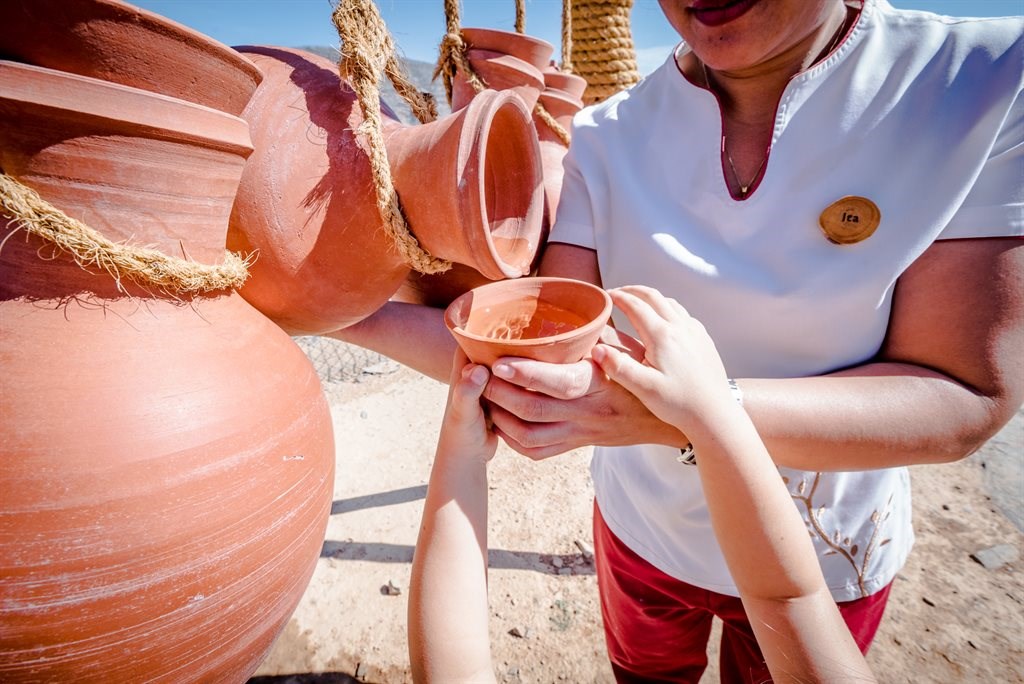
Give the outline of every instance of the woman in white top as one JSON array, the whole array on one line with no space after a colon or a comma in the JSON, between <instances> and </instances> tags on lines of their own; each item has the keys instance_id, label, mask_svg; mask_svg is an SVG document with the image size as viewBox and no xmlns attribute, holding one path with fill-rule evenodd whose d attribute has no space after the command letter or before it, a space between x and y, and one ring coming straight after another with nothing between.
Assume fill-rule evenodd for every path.
<instances>
[{"instance_id":1,"label":"woman in white top","mask_svg":"<svg viewBox=\"0 0 1024 684\"><path fill-rule=\"evenodd\" d=\"M684 40L662 66L637 86L577 115L557 218L540 273L575 277L612 288L641 282L677 299L706 326L742 396L744 407L780 469L815 545L827 585L862 648L868 647L890 586L912 545L908 464L952 461L968 455L1005 424L1024 400L1024 243L1024 98L1024 21L1013 19L962 20L894 9L882 0L849 6L837 0L661 0L662 10ZM619 679L696 681L713 613L725 620L722 669L724 681L756 681L765 673L751 628L739 609L739 590L717 545L697 470L677 460L692 427L667 423L589 361L563 366L507 358L495 364L485 392L496 428L507 443L530 458L546 458L583 445L597 445L591 467L596 490L595 543L609 652ZM394 304L338 336L381 351L438 378L447 378L452 345L437 310ZM629 320L616 316L616 326L630 331Z\"/></svg>"}]
</instances>

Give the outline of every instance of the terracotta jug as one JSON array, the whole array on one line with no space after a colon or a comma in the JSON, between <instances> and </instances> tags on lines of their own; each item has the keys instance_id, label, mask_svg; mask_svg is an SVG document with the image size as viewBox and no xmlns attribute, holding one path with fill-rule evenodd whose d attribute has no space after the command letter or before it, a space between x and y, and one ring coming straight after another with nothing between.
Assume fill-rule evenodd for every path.
<instances>
[{"instance_id":1,"label":"terracotta jug","mask_svg":"<svg viewBox=\"0 0 1024 684\"><path fill-rule=\"evenodd\" d=\"M553 45L543 40L525 34L486 28L471 27L460 30L469 50L475 49L501 53L515 57L532 65L535 69L542 71L549 65L554 49Z\"/></svg>"},{"instance_id":2,"label":"terracotta jug","mask_svg":"<svg viewBox=\"0 0 1024 684\"><path fill-rule=\"evenodd\" d=\"M513 92L522 99L528 110L532 112L544 87L543 69L548 65L554 48L550 43L524 34L484 28L463 28L462 35L468 46L467 57L471 65L491 90ZM468 266L457 264L449 271L435 276L412 272L392 298L397 301L421 304L442 308L464 292L495 279ZM455 111L466 106L478 95L460 69L453 80L452 107ZM546 219L542 212L541 226L538 232L538 244L533 263L528 270L532 272L544 243L547 230ZM543 151L541 152L542 170L545 164Z\"/></svg>"},{"instance_id":3,"label":"terracotta jug","mask_svg":"<svg viewBox=\"0 0 1024 684\"><path fill-rule=\"evenodd\" d=\"M571 363L585 358L599 339L610 317L612 309L611 298L603 289L585 282L565 278L533 277L496 282L478 287L458 297L446 308L444 321L459 345L473 362L489 366L502 356L517 356L554 363Z\"/></svg>"},{"instance_id":4,"label":"terracotta jug","mask_svg":"<svg viewBox=\"0 0 1024 684\"><path fill-rule=\"evenodd\" d=\"M555 219L564 176L563 161L568 149L565 143L548 124L535 114L534 123L538 134L543 168L545 205L543 234L546 240L547 232ZM582 101L566 92L555 88L548 88L539 96L539 102L565 131L570 131L573 117L583 106Z\"/></svg>"},{"instance_id":5,"label":"terracotta jug","mask_svg":"<svg viewBox=\"0 0 1024 684\"><path fill-rule=\"evenodd\" d=\"M585 79L577 75L559 70L557 67L548 65L542 72L545 88L551 90L557 90L567 94L580 101L586 89L587 83Z\"/></svg>"},{"instance_id":6,"label":"terracotta jug","mask_svg":"<svg viewBox=\"0 0 1024 684\"><path fill-rule=\"evenodd\" d=\"M544 86L544 79L542 73L530 63L505 53L479 49L469 49L466 54L469 62L476 74L490 89L513 92L521 97L528 110L532 111ZM466 106L476 95L476 91L470 84L461 68L456 73L452 86L452 110L456 111Z\"/></svg>"},{"instance_id":7,"label":"terracotta jug","mask_svg":"<svg viewBox=\"0 0 1024 684\"><path fill-rule=\"evenodd\" d=\"M5 218L0 220L0 431L3 447L0 480L0 681L243 682L256 670L297 604L318 560L332 497L334 456L331 417L313 367L295 343L231 289L197 295L167 294L90 270ZM0 62L0 168L61 210L109 237L214 264L223 259L228 216L250 144L244 120L217 111L120 85L11 62Z\"/></svg>"},{"instance_id":8,"label":"terracotta jug","mask_svg":"<svg viewBox=\"0 0 1024 684\"><path fill-rule=\"evenodd\" d=\"M241 47L241 51L260 67L265 78L243 115L249 122L255 150L247 164L231 219L228 247L242 251L258 250L259 255L241 295L291 333L321 333L343 328L367 317L387 301L410 272L382 227L364 142L356 133L363 120L354 92L338 77L336 64L302 51L267 47ZM527 273L538 246L543 200L540 159L528 111L516 95L490 91L459 112L429 124L406 127L385 110L384 133L394 184L412 232L430 255L469 265L491 279L517 277Z\"/></svg>"},{"instance_id":9,"label":"terracotta jug","mask_svg":"<svg viewBox=\"0 0 1024 684\"><path fill-rule=\"evenodd\" d=\"M171 96L237 115L241 113L259 82L260 74L256 66L228 47L196 31L158 15L117 0L15 0L4 3L0 16L0 57L109 81Z\"/></svg>"}]
</instances>

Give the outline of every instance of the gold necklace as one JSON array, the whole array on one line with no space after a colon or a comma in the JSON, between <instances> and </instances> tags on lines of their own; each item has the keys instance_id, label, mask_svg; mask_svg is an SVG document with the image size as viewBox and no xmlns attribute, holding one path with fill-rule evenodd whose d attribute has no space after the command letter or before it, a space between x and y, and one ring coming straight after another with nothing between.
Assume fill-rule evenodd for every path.
<instances>
[{"instance_id":1,"label":"gold necklace","mask_svg":"<svg viewBox=\"0 0 1024 684\"><path fill-rule=\"evenodd\" d=\"M762 159L761 163L748 183L743 183L737 172L736 168L726 146L726 137L723 133L722 140L722 151L725 155L731 169L734 177L740 187L740 196L745 197L750 187L759 177L765 166L770 153L770 145L767 147Z\"/></svg>"},{"instance_id":2,"label":"gold necklace","mask_svg":"<svg viewBox=\"0 0 1024 684\"><path fill-rule=\"evenodd\" d=\"M764 169L770 154L771 144L767 146L759 166L748 183L744 183L739 176L726 144L726 136L723 129L721 144L721 152L726 158L735 180L739 186L741 197L745 197L751 187L758 179ZM845 34L848 17L844 17L837 30L824 51L819 53L819 58L815 60L814 64L828 56L837 46ZM706 88L717 96L717 92L712 86L706 66L703 60L699 60L702 70Z\"/></svg>"},{"instance_id":3,"label":"gold necklace","mask_svg":"<svg viewBox=\"0 0 1024 684\"><path fill-rule=\"evenodd\" d=\"M748 183L744 183L739 176L726 144L727 137L723 131L721 142L721 152L726 158L735 180L739 186L741 197L746 197L751 185L759 178L765 166L770 153L770 143L766 148L760 164ZM702 59L700 62L702 69L706 87L710 91L717 94L711 84L708 72L705 64Z\"/></svg>"}]
</instances>

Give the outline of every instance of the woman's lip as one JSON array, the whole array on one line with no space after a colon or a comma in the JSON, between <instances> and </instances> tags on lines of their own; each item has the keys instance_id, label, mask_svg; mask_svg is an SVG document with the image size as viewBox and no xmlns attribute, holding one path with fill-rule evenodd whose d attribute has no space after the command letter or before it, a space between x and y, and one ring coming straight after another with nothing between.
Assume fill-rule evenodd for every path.
<instances>
[{"instance_id":1,"label":"woman's lip","mask_svg":"<svg viewBox=\"0 0 1024 684\"><path fill-rule=\"evenodd\" d=\"M690 11L696 20L707 26L719 26L740 17L760 0L734 0L725 3L706 0L699 0L690 7Z\"/></svg>"}]
</instances>

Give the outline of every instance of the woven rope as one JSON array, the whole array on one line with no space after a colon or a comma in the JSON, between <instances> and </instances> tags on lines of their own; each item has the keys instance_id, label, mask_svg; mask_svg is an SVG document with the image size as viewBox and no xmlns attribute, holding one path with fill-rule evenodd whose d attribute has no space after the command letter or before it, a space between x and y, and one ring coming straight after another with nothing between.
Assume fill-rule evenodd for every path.
<instances>
[{"instance_id":1,"label":"woven rope","mask_svg":"<svg viewBox=\"0 0 1024 684\"><path fill-rule=\"evenodd\" d=\"M97 231L70 217L46 201L36 192L5 173L0 172L0 213L13 220L16 227L45 240L71 255L75 262L84 269L98 268L108 273L114 280L119 290L123 292L122 280L126 279L145 288L153 287L170 294L195 294L240 287L247 278L250 260L228 251L221 265L209 265L169 256L155 249L113 242Z\"/></svg>"},{"instance_id":2,"label":"woven rope","mask_svg":"<svg viewBox=\"0 0 1024 684\"><path fill-rule=\"evenodd\" d=\"M446 33L443 37L439 46L439 58L433 75L434 79L441 75L447 99L450 106L452 99L453 81L457 72L462 70L474 91L478 93L487 88L472 68L466 55L467 46L461 32L461 26L459 8L459 0L445 0L444 7L446 22Z\"/></svg>"},{"instance_id":3,"label":"woven rope","mask_svg":"<svg viewBox=\"0 0 1024 684\"><path fill-rule=\"evenodd\" d=\"M561 67L561 71L573 74L572 53L573 46L572 41L572 13L571 8L572 0L563 0L562 9L562 22L561 33L562 47L561 54L562 58Z\"/></svg>"},{"instance_id":4,"label":"woven rope","mask_svg":"<svg viewBox=\"0 0 1024 684\"><path fill-rule=\"evenodd\" d=\"M378 84L382 74L387 73L390 77L401 72L395 56L395 48L390 35L372 0L341 0L333 13L333 21L341 41L340 75L351 84L356 94L364 119L356 132L366 135L368 154L375 187L378 208L385 227L405 263L418 272L427 274L447 271L451 266L450 262L433 257L422 248L412 234L402 213L388 163L382 132L382 119ZM423 106L417 116L430 116Z\"/></svg>"},{"instance_id":5,"label":"woven rope","mask_svg":"<svg viewBox=\"0 0 1024 684\"><path fill-rule=\"evenodd\" d=\"M593 104L637 83L640 79L630 27L630 16L633 0L574 0L571 4L571 67L573 72L585 78L588 85L583 97L585 104Z\"/></svg>"},{"instance_id":6,"label":"woven rope","mask_svg":"<svg viewBox=\"0 0 1024 684\"><path fill-rule=\"evenodd\" d=\"M534 110L534 114L546 124L567 147L570 145L571 139L569 132L545 109L539 101Z\"/></svg>"},{"instance_id":7,"label":"woven rope","mask_svg":"<svg viewBox=\"0 0 1024 684\"><path fill-rule=\"evenodd\" d=\"M521 34L525 34L525 0L515 0L515 9L516 13L515 20L515 31Z\"/></svg>"}]
</instances>

